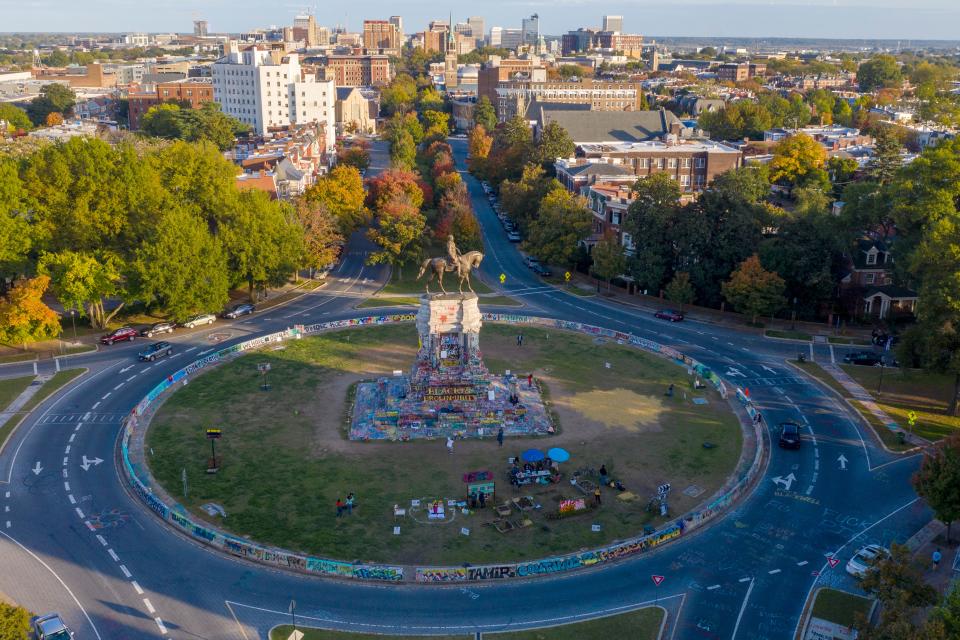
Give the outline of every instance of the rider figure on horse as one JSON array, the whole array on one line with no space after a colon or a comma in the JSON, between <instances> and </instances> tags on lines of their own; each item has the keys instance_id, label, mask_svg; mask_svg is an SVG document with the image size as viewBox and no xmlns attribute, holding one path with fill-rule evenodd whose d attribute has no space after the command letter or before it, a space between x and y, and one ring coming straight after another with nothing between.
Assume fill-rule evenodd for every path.
<instances>
[{"instance_id":1,"label":"rider figure on horse","mask_svg":"<svg viewBox=\"0 0 960 640\"><path fill-rule=\"evenodd\" d=\"M458 278L462 277L462 271L460 257L460 253L455 243L454 236L452 235L448 235L447 246L447 250L449 258L449 262L451 267L450 271L456 271Z\"/></svg>"}]
</instances>

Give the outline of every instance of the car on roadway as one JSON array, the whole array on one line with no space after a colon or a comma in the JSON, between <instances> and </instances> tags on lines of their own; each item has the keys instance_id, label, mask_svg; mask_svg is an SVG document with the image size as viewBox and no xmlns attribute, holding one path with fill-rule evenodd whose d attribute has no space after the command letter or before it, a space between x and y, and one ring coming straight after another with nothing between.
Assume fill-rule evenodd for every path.
<instances>
[{"instance_id":1,"label":"car on roadway","mask_svg":"<svg viewBox=\"0 0 960 640\"><path fill-rule=\"evenodd\" d=\"M46 615L37 617L32 620L32 625L34 636L36 640L70 640L75 636L69 629L57 613L52 613Z\"/></svg>"},{"instance_id":2,"label":"car on roadway","mask_svg":"<svg viewBox=\"0 0 960 640\"><path fill-rule=\"evenodd\" d=\"M127 326L119 328L110 333L105 335L100 338L100 343L106 345L111 345L117 342L124 341L133 341L137 336L137 331L131 327Z\"/></svg>"},{"instance_id":3,"label":"car on roadway","mask_svg":"<svg viewBox=\"0 0 960 640\"><path fill-rule=\"evenodd\" d=\"M889 550L879 545L871 544L863 547L847 562L846 567L847 573L855 577L860 578L864 577L868 570L877 562L889 556Z\"/></svg>"},{"instance_id":4,"label":"car on roadway","mask_svg":"<svg viewBox=\"0 0 960 640\"><path fill-rule=\"evenodd\" d=\"M182 325L184 328L194 328L199 326L213 324L217 318L212 314L198 314L187 319Z\"/></svg>"},{"instance_id":5,"label":"car on roadway","mask_svg":"<svg viewBox=\"0 0 960 640\"><path fill-rule=\"evenodd\" d=\"M533 271L539 275L543 277L550 277L553 272L546 267L539 263L532 266Z\"/></svg>"},{"instance_id":6,"label":"car on roadway","mask_svg":"<svg viewBox=\"0 0 960 640\"><path fill-rule=\"evenodd\" d=\"M885 362L882 355L873 352L865 351L846 353L843 357L843 363L865 366L878 366Z\"/></svg>"},{"instance_id":7,"label":"car on roadway","mask_svg":"<svg viewBox=\"0 0 960 640\"><path fill-rule=\"evenodd\" d=\"M519 242L521 241L521 237L519 233L515 231L510 231L507 235L508 240L511 242Z\"/></svg>"},{"instance_id":8,"label":"car on roadway","mask_svg":"<svg viewBox=\"0 0 960 640\"><path fill-rule=\"evenodd\" d=\"M157 359L172 354L172 344L165 341L160 341L150 345L144 350L137 354L140 361L148 361L152 362Z\"/></svg>"},{"instance_id":9,"label":"car on roadway","mask_svg":"<svg viewBox=\"0 0 960 640\"><path fill-rule=\"evenodd\" d=\"M234 306L224 314L224 317L230 319L235 319L245 315L248 315L254 313L255 309L254 305L250 303L243 303Z\"/></svg>"},{"instance_id":10,"label":"car on roadway","mask_svg":"<svg viewBox=\"0 0 960 640\"><path fill-rule=\"evenodd\" d=\"M527 255L523 258L525 265L532 269L534 265L539 263L538 259L532 255Z\"/></svg>"},{"instance_id":11,"label":"car on roadway","mask_svg":"<svg viewBox=\"0 0 960 640\"><path fill-rule=\"evenodd\" d=\"M140 333L141 336L151 338L158 334L171 333L175 330L175 324L171 322L157 322L143 329Z\"/></svg>"},{"instance_id":12,"label":"car on roadway","mask_svg":"<svg viewBox=\"0 0 960 640\"><path fill-rule=\"evenodd\" d=\"M661 319L667 320L673 322L683 321L684 317L682 313L678 311L670 309L661 309L654 314L656 318Z\"/></svg>"},{"instance_id":13,"label":"car on roadway","mask_svg":"<svg viewBox=\"0 0 960 640\"><path fill-rule=\"evenodd\" d=\"M789 449L799 449L801 444L800 429L798 424L790 422L784 422L779 425L780 432L779 441L779 447Z\"/></svg>"}]
</instances>

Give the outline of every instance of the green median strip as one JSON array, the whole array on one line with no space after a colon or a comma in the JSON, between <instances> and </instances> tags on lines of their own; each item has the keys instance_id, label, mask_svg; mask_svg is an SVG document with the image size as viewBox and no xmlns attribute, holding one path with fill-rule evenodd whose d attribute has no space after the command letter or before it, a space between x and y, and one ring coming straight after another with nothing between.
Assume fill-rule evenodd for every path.
<instances>
[{"instance_id":1,"label":"green median strip","mask_svg":"<svg viewBox=\"0 0 960 640\"><path fill-rule=\"evenodd\" d=\"M812 340L812 336L807 333L798 331L778 330L773 330L769 329L765 331L766 337L791 340L806 341L808 342Z\"/></svg>"},{"instance_id":2,"label":"green median strip","mask_svg":"<svg viewBox=\"0 0 960 640\"><path fill-rule=\"evenodd\" d=\"M580 640L586 638L629 638L633 640L657 640L664 615L662 608L650 607L628 613L571 624L524 631L506 632L485 631L484 637L508 640ZM298 630L303 633L303 640L457 640L474 637L474 634L435 636L387 635L331 631L305 628L298 625ZM289 625L283 625L273 629L270 634L270 640L287 640L292 635L293 627Z\"/></svg>"},{"instance_id":3,"label":"green median strip","mask_svg":"<svg viewBox=\"0 0 960 640\"><path fill-rule=\"evenodd\" d=\"M51 395L87 371L86 369L78 368L58 372L39 389L21 409L2 425L0 425L0 452L3 447L14 430L30 412Z\"/></svg>"},{"instance_id":4,"label":"green median strip","mask_svg":"<svg viewBox=\"0 0 960 640\"><path fill-rule=\"evenodd\" d=\"M873 600L853 594L829 588L823 588L818 592L811 612L812 616L848 627L852 627L857 622L858 618L868 616L873 605Z\"/></svg>"},{"instance_id":5,"label":"green median strip","mask_svg":"<svg viewBox=\"0 0 960 640\"><path fill-rule=\"evenodd\" d=\"M0 411L6 409L23 391L29 387L34 378L33 375L0 380Z\"/></svg>"}]
</instances>

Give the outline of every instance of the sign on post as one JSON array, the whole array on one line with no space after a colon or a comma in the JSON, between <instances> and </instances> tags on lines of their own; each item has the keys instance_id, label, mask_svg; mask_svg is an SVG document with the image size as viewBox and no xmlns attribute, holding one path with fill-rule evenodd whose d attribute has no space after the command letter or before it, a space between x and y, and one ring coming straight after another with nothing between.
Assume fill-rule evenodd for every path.
<instances>
[{"instance_id":1,"label":"sign on post","mask_svg":"<svg viewBox=\"0 0 960 640\"><path fill-rule=\"evenodd\" d=\"M506 275L503 273L501 273L499 277L499 280L501 284L504 284L506 279Z\"/></svg>"},{"instance_id":2,"label":"sign on post","mask_svg":"<svg viewBox=\"0 0 960 640\"><path fill-rule=\"evenodd\" d=\"M571 278L571 273L568 271L567 270L564 274L564 278L566 282L569 282Z\"/></svg>"}]
</instances>

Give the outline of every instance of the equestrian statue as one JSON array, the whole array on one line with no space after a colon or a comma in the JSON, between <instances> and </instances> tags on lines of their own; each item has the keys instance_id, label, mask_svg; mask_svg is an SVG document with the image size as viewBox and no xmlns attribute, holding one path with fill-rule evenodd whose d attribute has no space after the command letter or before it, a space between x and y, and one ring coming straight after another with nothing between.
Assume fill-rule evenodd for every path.
<instances>
[{"instance_id":1,"label":"equestrian statue","mask_svg":"<svg viewBox=\"0 0 960 640\"><path fill-rule=\"evenodd\" d=\"M429 285L432 280L436 278L443 293L447 293L443 285L443 273L455 272L459 279L459 293L463 293L462 287L465 281L470 292L474 293L469 279L471 270L478 268L485 255L479 251L470 251L464 254L460 254L452 235L448 235L447 246L448 257L427 258L422 263L417 279L422 278L430 269L431 273L425 284L426 292L430 294Z\"/></svg>"}]
</instances>

